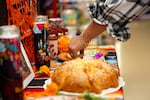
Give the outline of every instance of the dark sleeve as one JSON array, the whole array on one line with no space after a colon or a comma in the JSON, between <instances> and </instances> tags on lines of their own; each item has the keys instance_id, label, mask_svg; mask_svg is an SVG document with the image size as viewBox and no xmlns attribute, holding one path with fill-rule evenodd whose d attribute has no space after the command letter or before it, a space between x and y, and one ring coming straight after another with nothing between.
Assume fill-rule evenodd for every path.
<instances>
[{"instance_id":1,"label":"dark sleeve","mask_svg":"<svg viewBox=\"0 0 150 100\"><path fill-rule=\"evenodd\" d=\"M0 15L1 13L0 18L0 26L3 25L7 25L8 23L8 16L7 11L6 0L0 0Z\"/></svg>"}]
</instances>

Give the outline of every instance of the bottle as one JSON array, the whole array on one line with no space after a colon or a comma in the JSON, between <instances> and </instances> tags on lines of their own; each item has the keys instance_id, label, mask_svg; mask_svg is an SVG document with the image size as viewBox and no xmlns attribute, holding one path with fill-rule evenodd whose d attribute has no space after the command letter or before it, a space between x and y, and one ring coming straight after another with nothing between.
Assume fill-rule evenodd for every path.
<instances>
[{"instance_id":1,"label":"bottle","mask_svg":"<svg viewBox=\"0 0 150 100\"><path fill-rule=\"evenodd\" d=\"M10 26L1 26L0 29L0 79L1 83L0 88L2 92L2 100L23 100L23 91L22 74L22 68L21 57L20 42L20 35L19 28L16 26L12 25Z\"/></svg>"},{"instance_id":2,"label":"bottle","mask_svg":"<svg viewBox=\"0 0 150 100\"><path fill-rule=\"evenodd\" d=\"M40 66L45 65L50 66L50 59L49 55L48 40L48 32L47 34L49 22L48 21L48 17L43 15L39 15L34 18L33 26L34 40L35 52L34 50L35 54L35 64L38 70L40 67Z\"/></svg>"}]
</instances>

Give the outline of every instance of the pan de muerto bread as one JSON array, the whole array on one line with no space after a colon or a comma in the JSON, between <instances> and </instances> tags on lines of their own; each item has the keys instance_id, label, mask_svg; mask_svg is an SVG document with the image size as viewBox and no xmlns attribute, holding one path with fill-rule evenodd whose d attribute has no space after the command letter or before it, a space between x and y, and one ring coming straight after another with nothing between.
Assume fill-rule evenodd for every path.
<instances>
[{"instance_id":1,"label":"pan de muerto bread","mask_svg":"<svg viewBox=\"0 0 150 100\"><path fill-rule=\"evenodd\" d=\"M84 59L76 58L78 59L68 61L63 63L57 67L53 74L52 79L52 81L56 83L59 87L60 90L71 92L81 92L88 91L97 93L101 93L102 90L105 89L112 87L117 87L118 85L118 73L116 69L109 64L101 60L96 60L91 58L89 59Z\"/></svg>"}]
</instances>

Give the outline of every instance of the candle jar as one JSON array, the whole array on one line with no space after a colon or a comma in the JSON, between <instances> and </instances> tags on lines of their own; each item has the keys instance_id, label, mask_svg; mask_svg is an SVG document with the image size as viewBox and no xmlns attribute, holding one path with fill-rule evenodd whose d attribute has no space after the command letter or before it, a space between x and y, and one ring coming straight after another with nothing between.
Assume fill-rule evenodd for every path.
<instances>
[{"instance_id":1,"label":"candle jar","mask_svg":"<svg viewBox=\"0 0 150 100\"><path fill-rule=\"evenodd\" d=\"M48 24L49 26L48 18L47 16L39 15L40 16L36 16L33 23L34 40L35 52L35 64L37 68L38 68L43 65L51 66L50 65L50 58L48 54L49 53L48 44Z\"/></svg>"},{"instance_id":2,"label":"candle jar","mask_svg":"<svg viewBox=\"0 0 150 100\"><path fill-rule=\"evenodd\" d=\"M22 74L22 67L21 58L20 41L20 32L18 27L13 25L9 26L1 26L0 29L0 77L1 85L0 85L2 92L2 100L23 100L23 91Z\"/></svg>"}]
</instances>

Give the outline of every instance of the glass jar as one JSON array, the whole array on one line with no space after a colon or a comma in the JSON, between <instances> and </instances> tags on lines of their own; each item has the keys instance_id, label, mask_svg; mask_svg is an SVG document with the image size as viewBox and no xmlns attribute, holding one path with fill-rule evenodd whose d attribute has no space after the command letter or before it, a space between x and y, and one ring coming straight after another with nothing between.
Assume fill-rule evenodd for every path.
<instances>
[{"instance_id":1,"label":"glass jar","mask_svg":"<svg viewBox=\"0 0 150 100\"><path fill-rule=\"evenodd\" d=\"M1 26L0 29L0 73L2 97L3 99L1 100L23 100L23 92L22 73L21 53L20 46L20 32L18 27L13 25L9 26Z\"/></svg>"},{"instance_id":2,"label":"glass jar","mask_svg":"<svg viewBox=\"0 0 150 100\"><path fill-rule=\"evenodd\" d=\"M50 58L48 54L49 53L48 42L48 31L47 33L49 24L48 19L48 17L43 15L39 15L35 17L33 24L34 39L35 53L35 64L38 69L41 67L39 66L45 65L50 66Z\"/></svg>"}]
</instances>

